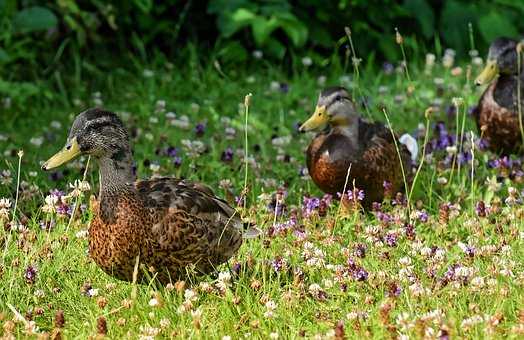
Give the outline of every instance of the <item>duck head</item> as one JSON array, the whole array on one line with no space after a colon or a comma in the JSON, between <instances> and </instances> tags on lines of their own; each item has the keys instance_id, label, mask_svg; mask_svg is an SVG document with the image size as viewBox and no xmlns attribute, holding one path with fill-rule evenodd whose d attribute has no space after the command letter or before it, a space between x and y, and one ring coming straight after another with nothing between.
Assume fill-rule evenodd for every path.
<instances>
[{"instance_id":1,"label":"duck head","mask_svg":"<svg viewBox=\"0 0 524 340\"><path fill-rule=\"evenodd\" d=\"M490 46L487 58L486 65L480 74L476 77L475 84L478 86L490 83L498 74L506 75L516 75L518 72L518 58L517 47L519 44L516 40L508 38L502 37L496 39Z\"/></svg>"},{"instance_id":2,"label":"duck head","mask_svg":"<svg viewBox=\"0 0 524 340\"><path fill-rule=\"evenodd\" d=\"M326 126L339 127L350 126L359 121L356 107L346 89L342 87L331 87L323 90L319 96L315 111L309 119L299 127L299 131L304 132L324 129Z\"/></svg>"},{"instance_id":3,"label":"duck head","mask_svg":"<svg viewBox=\"0 0 524 340\"><path fill-rule=\"evenodd\" d=\"M42 165L42 170L49 170L57 167L73 159L82 154L87 154L99 159L106 158L116 159L118 158L122 159L130 152L129 139L128 134L121 120L115 113L96 108L92 108L80 113L75 119L70 130L65 146Z\"/></svg>"}]
</instances>

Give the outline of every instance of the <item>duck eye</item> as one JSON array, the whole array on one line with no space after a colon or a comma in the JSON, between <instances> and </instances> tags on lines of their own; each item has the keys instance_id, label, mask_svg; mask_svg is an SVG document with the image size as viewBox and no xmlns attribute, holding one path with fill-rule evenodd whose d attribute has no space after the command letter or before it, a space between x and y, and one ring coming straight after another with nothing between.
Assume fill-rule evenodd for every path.
<instances>
[{"instance_id":1,"label":"duck eye","mask_svg":"<svg viewBox=\"0 0 524 340\"><path fill-rule=\"evenodd\" d=\"M335 101L339 101L343 98L339 95L338 95L335 97Z\"/></svg>"},{"instance_id":2,"label":"duck eye","mask_svg":"<svg viewBox=\"0 0 524 340\"><path fill-rule=\"evenodd\" d=\"M66 150L70 150L71 149L71 145L67 145L66 148Z\"/></svg>"}]
</instances>

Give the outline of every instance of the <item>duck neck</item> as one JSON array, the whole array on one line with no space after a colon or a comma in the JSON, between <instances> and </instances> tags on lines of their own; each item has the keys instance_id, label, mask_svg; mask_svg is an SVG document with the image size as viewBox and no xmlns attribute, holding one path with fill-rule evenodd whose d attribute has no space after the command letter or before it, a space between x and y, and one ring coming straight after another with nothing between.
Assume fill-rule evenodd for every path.
<instances>
[{"instance_id":1,"label":"duck neck","mask_svg":"<svg viewBox=\"0 0 524 340\"><path fill-rule=\"evenodd\" d=\"M101 198L114 195L116 193L128 187L129 184L134 182L136 179L135 171L133 169L133 160L130 148L128 147L123 147L114 152L113 154L99 158L100 192L100 196Z\"/></svg>"},{"instance_id":2,"label":"duck neck","mask_svg":"<svg viewBox=\"0 0 524 340\"><path fill-rule=\"evenodd\" d=\"M333 132L339 134L343 135L350 140L352 144L357 145L358 143L359 136L358 121L357 122L353 122L346 124L342 124L334 126L333 127Z\"/></svg>"}]
</instances>

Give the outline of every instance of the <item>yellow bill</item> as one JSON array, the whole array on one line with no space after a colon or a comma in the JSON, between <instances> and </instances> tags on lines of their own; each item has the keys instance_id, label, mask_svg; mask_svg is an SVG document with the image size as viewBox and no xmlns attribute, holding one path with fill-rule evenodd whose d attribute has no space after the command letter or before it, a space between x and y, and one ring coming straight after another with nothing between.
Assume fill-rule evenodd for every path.
<instances>
[{"instance_id":1,"label":"yellow bill","mask_svg":"<svg viewBox=\"0 0 524 340\"><path fill-rule=\"evenodd\" d=\"M325 106L317 106L312 116L304 123L300 126L299 131L304 132L315 130L323 128L328 124L329 120L328 114L327 114Z\"/></svg>"},{"instance_id":2,"label":"yellow bill","mask_svg":"<svg viewBox=\"0 0 524 340\"><path fill-rule=\"evenodd\" d=\"M497 75L498 73L498 67L496 61L497 60L488 60L486 66L478 76L475 81L475 84L478 86L490 83Z\"/></svg>"},{"instance_id":3,"label":"yellow bill","mask_svg":"<svg viewBox=\"0 0 524 340\"><path fill-rule=\"evenodd\" d=\"M76 137L70 140L69 140L65 147L53 156L43 164L42 169L45 170L49 170L57 167L73 159L81 153Z\"/></svg>"}]
</instances>

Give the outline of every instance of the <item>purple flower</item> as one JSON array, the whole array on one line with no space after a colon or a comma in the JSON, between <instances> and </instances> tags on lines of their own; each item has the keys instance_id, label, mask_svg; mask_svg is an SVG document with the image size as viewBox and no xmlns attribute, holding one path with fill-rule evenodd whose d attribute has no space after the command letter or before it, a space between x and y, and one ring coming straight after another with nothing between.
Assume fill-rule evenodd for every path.
<instances>
[{"instance_id":1,"label":"purple flower","mask_svg":"<svg viewBox=\"0 0 524 340\"><path fill-rule=\"evenodd\" d=\"M469 256L470 257L474 257L476 252L476 250L474 246L467 245L464 250L465 254Z\"/></svg>"},{"instance_id":2,"label":"purple flower","mask_svg":"<svg viewBox=\"0 0 524 340\"><path fill-rule=\"evenodd\" d=\"M52 172L49 176L49 179L52 181L57 181L63 178L64 176L62 171L60 170Z\"/></svg>"},{"instance_id":3,"label":"purple flower","mask_svg":"<svg viewBox=\"0 0 524 340\"><path fill-rule=\"evenodd\" d=\"M416 217L417 215L418 220L424 223L427 222L429 217L427 212L424 210L422 211L417 211Z\"/></svg>"},{"instance_id":4,"label":"purple flower","mask_svg":"<svg viewBox=\"0 0 524 340\"><path fill-rule=\"evenodd\" d=\"M232 148L231 147L227 147L226 150L223 151L221 156L221 160L224 162L230 162L233 160L234 152Z\"/></svg>"},{"instance_id":5,"label":"purple flower","mask_svg":"<svg viewBox=\"0 0 524 340\"><path fill-rule=\"evenodd\" d=\"M178 153L178 148L170 146L166 149L166 155L170 157L176 157Z\"/></svg>"},{"instance_id":6,"label":"purple flower","mask_svg":"<svg viewBox=\"0 0 524 340\"><path fill-rule=\"evenodd\" d=\"M391 216L389 214L378 211L376 214L377 217L379 221L385 224L389 224L392 220Z\"/></svg>"},{"instance_id":7,"label":"purple flower","mask_svg":"<svg viewBox=\"0 0 524 340\"><path fill-rule=\"evenodd\" d=\"M480 201L478 202L477 202L475 210L476 210L476 214L480 217L486 217L487 213L487 209L485 205L484 201Z\"/></svg>"},{"instance_id":8,"label":"purple flower","mask_svg":"<svg viewBox=\"0 0 524 340\"><path fill-rule=\"evenodd\" d=\"M356 188L352 190L348 190L346 194L347 199L352 202L361 201L364 199L365 195L364 191L357 188ZM341 195L340 192L339 194L338 192L337 195L340 199Z\"/></svg>"},{"instance_id":9,"label":"purple flower","mask_svg":"<svg viewBox=\"0 0 524 340\"><path fill-rule=\"evenodd\" d=\"M273 269L275 272L279 272L283 270L285 268L286 264L285 260L281 257L278 257L271 261L271 265Z\"/></svg>"},{"instance_id":10,"label":"purple flower","mask_svg":"<svg viewBox=\"0 0 524 340\"><path fill-rule=\"evenodd\" d=\"M405 234L408 239L412 240L415 238L416 234L414 225L410 223L405 223L404 228Z\"/></svg>"},{"instance_id":11,"label":"purple flower","mask_svg":"<svg viewBox=\"0 0 524 340\"><path fill-rule=\"evenodd\" d=\"M37 276L38 270L35 265L30 265L25 269L24 276L24 277L27 283L32 284L35 282Z\"/></svg>"},{"instance_id":12,"label":"purple flower","mask_svg":"<svg viewBox=\"0 0 524 340\"><path fill-rule=\"evenodd\" d=\"M360 258L364 258L366 254L367 248L365 244L360 243L355 246L355 256L359 257Z\"/></svg>"},{"instance_id":13,"label":"purple flower","mask_svg":"<svg viewBox=\"0 0 524 340\"><path fill-rule=\"evenodd\" d=\"M182 158L179 156L175 156L173 159L173 163L175 167L177 167L181 166L182 162Z\"/></svg>"},{"instance_id":14,"label":"purple flower","mask_svg":"<svg viewBox=\"0 0 524 340\"><path fill-rule=\"evenodd\" d=\"M368 276L368 272L361 267L358 268L358 269L353 272L353 278L358 281L363 281L367 280Z\"/></svg>"},{"instance_id":15,"label":"purple flower","mask_svg":"<svg viewBox=\"0 0 524 340\"><path fill-rule=\"evenodd\" d=\"M309 217L320 205L320 199L316 197L312 197L304 196L303 199L302 214L303 212L304 217Z\"/></svg>"},{"instance_id":16,"label":"purple flower","mask_svg":"<svg viewBox=\"0 0 524 340\"><path fill-rule=\"evenodd\" d=\"M378 202L373 202L372 205L372 211L378 212L379 211L382 209L382 204Z\"/></svg>"},{"instance_id":17,"label":"purple flower","mask_svg":"<svg viewBox=\"0 0 524 340\"><path fill-rule=\"evenodd\" d=\"M232 270L233 274L237 275L241 273L240 272L242 268L242 266L240 262L236 262L232 267Z\"/></svg>"},{"instance_id":18,"label":"purple flower","mask_svg":"<svg viewBox=\"0 0 524 340\"><path fill-rule=\"evenodd\" d=\"M198 123L195 127L195 133L197 136L201 136L203 135L205 131L205 127L206 127L204 123Z\"/></svg>"},{"instance_id":19,"label":"purple flower","mask_svg":"<svg viewBox=\"0 0 524 340\"><path fill-rule=\"evenodd\" d=\"M402 287L396 283L393 282L388 285L387 295L390 297L399 297L402 292Z\"/></svg>"},{"instance_id":20,"label":"purple flower","mask_svg":"<svg viewBox=\"0 0 524 340\"><path fill-rule=\"evenodd\" d=\"M393 64L387 61L383 63L382 68L384 73L388 75L393 73L394 69L395 69Z\"/></svg>"},{"instance_id":21,"label":"purple flower","mask_svg":"<svg viewBox=\"0 0 524 340\"><path fill-rule=\"evenodd\" d=\"M62 203L63 204L59 204L56 209L57 213L60 215L68 216L71 215L72 209L69 205Z\"/></svg>"},{"instance_id":22,"label":"purple flower","mask_svg":"<svg viewBox=\"0 0 524 340\"><path fill-rule=\"evenodd\" d=\"M280 83L280 91L283 93L288 93L289 89L289 85L286 83Z\"/></svg>"},{"instance_id":23,"label":"purple flower","mask_svg":"<svg viewBox=\"0 0 524 340\"><path fill-rule=\"evenodd\" d=\"M397 244L397 235L394 233L389 233L385 235L384 240L385 244L391 247L395 247Z\"/></svg>"}]
</instances>

